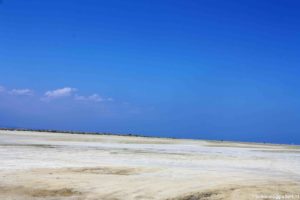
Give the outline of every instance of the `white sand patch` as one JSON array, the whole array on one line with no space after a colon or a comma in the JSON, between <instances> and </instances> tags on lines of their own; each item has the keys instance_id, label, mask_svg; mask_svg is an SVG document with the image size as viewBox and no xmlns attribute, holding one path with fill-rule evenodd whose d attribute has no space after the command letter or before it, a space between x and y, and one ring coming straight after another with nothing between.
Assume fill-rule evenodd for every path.
<instances>
[{"instance_id":1,"label":"white sand patch","mask_svg":"<svg viewBox=\"0 0 300 200\"><path fill-rule=\"evenodd\" d=\"M199 141L119 136L88 135L10 131L0 131L0 199L151 199L234 199L238 197L242 199L254 199L260 197L256 195L287 194L300 193L300 148L296 146L280 145L268 145L245 143Z\"/></svg>"}]
</instances>

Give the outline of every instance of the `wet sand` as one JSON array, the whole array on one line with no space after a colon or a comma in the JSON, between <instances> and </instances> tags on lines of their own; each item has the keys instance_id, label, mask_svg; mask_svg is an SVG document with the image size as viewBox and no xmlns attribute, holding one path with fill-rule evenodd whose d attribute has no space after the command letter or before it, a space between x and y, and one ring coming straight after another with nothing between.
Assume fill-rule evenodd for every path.
<instances>
[{"instance_id":1,"label":"wet sand","mask_svg":"<svg viewBox=\"0 0 300 200\"><path fill-rule=\"evenodd\" d=\"M17 200L41 199L52 200L80 200L84 199L91 200L132 200L136 199L143 200L153 199L162 200L202 200L235 199L239 200L254 199L272 199L279 198L300 199L300 146L295 146L245 143L186 140L119 136L89 135L33 132L11 131L4 131L0 130L0 199Z\"/></svg>"}]
</instances>

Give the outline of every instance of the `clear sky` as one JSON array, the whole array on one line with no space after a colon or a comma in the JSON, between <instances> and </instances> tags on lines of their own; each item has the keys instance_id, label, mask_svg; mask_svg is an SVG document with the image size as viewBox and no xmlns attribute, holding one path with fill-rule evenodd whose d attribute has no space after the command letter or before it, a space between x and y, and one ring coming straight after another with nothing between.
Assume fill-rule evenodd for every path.
<instances>
[{"instance_id":1,"label":"clear sky","mask_svg":"<svg viewBox=\"0 0 300 200\"><path fill-rule=\"evenodd\" d=\"M53 0L49 1L33 0L24 1L16 0L2 0L0 10L0 126L108 132L117 133L133 133L156 136L168 136L172 137L233 140L287 143L300 143L300 1L266 0L259 1L249 0L242 1L225 0L155 0L151 1L97 0Z\"/></svg>"}]
</instances>

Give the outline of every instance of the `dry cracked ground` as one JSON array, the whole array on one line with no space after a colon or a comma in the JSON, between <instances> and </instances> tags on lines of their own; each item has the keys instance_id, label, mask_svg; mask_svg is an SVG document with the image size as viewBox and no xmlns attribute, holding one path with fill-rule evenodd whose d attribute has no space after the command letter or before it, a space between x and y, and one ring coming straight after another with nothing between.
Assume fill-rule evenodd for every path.
<instances>
[{"instance_id":1,"label":"dry cracked ground","mask_svg":"<svg viewBox=\"0 0 300 200\"><path fill-rule=\"evenodd\" d=\"M168 139L118 136L89 135L12 131L0 131L0 200L37 200L41 199L52 200L187 200L208 200L231 199L243 200L262 199L300 199L300 150L299 146L261 144Z\"/></svg>"}]
</instances>

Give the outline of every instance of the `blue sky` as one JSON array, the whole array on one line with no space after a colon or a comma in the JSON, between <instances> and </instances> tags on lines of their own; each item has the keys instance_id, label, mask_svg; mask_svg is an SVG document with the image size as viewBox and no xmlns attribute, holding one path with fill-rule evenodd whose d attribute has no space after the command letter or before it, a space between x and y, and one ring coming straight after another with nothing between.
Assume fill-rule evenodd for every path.
<instances>
[{"instance_id":1,"label":"blue sky","mask_svg":"<svg viewBox=\"0 0 300 200\"><path fill-rule=\"evenodd\" d=\"M261 1L223 1L219 0L187 1L162 0L158 1L135 1L57 0L47 1L33 0L27 1L3 0L0 7L0 126L124 133L134 133L147 135L186 138L214 139L286 143L300 143L300 11L300 3L296 1L265 0Z\"/></svg>"}]
</instances>

